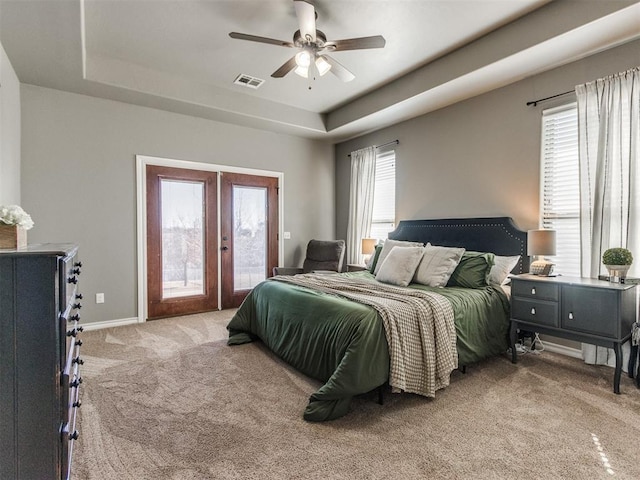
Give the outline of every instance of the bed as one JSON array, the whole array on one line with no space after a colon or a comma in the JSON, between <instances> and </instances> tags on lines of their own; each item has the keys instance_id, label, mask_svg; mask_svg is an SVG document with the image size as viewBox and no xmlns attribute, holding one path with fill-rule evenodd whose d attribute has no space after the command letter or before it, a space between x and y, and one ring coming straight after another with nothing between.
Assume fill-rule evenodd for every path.
<instances>
[{"instance_id":1,"label":"bed","mask_svg":"<svg viewBox=\"0 0 640 480\"><path fill-rule=\"evenodd\" d=\"M327 274L312 274L272 278L261 283L249 294L228 325L229 345L240 345L258 339L285 361L303 373L324 383L310 398L303 416L308 421L323 421L338 418L348 413L351 398L389 383L394 391L404 391L434 397L435 391L448 385L451 371L505 352L509 345L509 300L501 285L469 285L451 282L460 269L458 265L445 288L414 283L386 285L376 280L376 275L369 271ZM394 241L413 242L417 245L433 245L465 248L464 258L518 258L511 273L522 273L528 269L526 250L526 232L518 229L509 217L401 221L388 238ZM417 351L422 363L420 372L406 355L415 355ZM417 322L411 316L426 316L431 323ZM408 256L411 247L401 251ZM401 320L389 319L398 315Z\"/></svg>"}]
</instances>

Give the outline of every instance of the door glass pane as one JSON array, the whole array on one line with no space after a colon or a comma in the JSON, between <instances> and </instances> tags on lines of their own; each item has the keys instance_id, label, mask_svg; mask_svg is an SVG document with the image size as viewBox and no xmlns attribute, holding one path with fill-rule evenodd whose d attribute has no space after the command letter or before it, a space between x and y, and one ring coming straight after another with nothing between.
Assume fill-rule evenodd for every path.
<instances>
[{"instance_id":1,"label":"door glass pane","mask_svg":"<svg viewBox=\"0 0 640 480\"><path fill-rule=\"evenodd\" d=\"M233 218L234 240L233 247L234 291L251 289L266 278L267 260L267 229L266 223L267 201L267 188L239 186L233 185Z\"/></svg>"},{"instance_id":2,"label":"door glass pane","mask_svg":"<svg viewBox=\"0 0 640 480\"><path fill-rule=\"evenodd\" d=\"M162 179L160 185L161 189L162 235L162 262L163 298L171 298L204 294L204 228L204 183L185 181Z\"/></svg>"}]
</instances>

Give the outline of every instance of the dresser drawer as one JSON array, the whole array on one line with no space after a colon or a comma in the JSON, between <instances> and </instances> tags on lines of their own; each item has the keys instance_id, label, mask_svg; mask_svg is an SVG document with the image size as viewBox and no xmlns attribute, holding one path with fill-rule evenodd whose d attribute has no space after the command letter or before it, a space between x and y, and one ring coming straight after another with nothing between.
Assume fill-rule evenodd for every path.
<instances>
[{"instance_id":1,"label":"dresser drawer","mask_svg":"<svg viewBox=\"0 0 640 480\"><path fill-rule=\"evenodd\" d=\"M77 291L77 286L79 279L82 264L78 260L78 258L76 254L60 259L59 275L60 295L60 310L64 312L74 301Z\"/></svg>"},{"instance_id":2,"label":"dresser drawer","mask_svg":"<svg viewBox=\"0 0 640 480\"><path fill-rule=\"evenodd\" d=\"M59 332L61 333L59 337L60 351L60 365L61 371L65 371L65 366L67 362L67 358L73 348L72 343L72 339L76 339L83 330L83 327L79 326L80 318L80 314L78 309L72 309L71 306L59 317ZM81 341L77 341L76 344L81 345Z\"/></svg>"},{"instance_id":3,"label":"dresser drawer","mask_svg":"<svg viewBox=\"0 0 640 480\"><path fill-rule=\"evenodd\" d=\"M540 282L516 280L518 281L512 281L512 295L514 296L525 297L544 300L555 301L559 301L559 285Z\"/></svg>"},{"instance_id":4,"label":"dresser drawer","mask_svg":"<svg viewBox=\"0 0 640 480\"><path fill-rule=\"evenodd\" d=\"M78 363L70 362L71 371L67 374L63 376L63 415L61 429L61 479L65 480L69 478L74 441L80 436L77 429L77 415L80 404L80 388L82 381L80 376Z\"/></svg>"},{"instance_id":5,"label":"dresser drawer","mask_svg":"<svg viewBox=\"0 0 640 480\"><path fill-rule=\"evenodd\" d=\"M558 327L558 303L554 302L540 301L535 301L512 296L512 310L511 314L513 319L520 321L532 323L541 325Z\"/></svg>"}]
</instances>

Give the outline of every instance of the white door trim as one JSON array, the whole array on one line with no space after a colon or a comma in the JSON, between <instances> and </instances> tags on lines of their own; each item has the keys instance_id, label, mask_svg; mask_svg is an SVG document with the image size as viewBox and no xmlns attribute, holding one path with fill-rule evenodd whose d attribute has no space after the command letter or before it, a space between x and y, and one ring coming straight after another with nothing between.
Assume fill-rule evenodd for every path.
<instances>
[{"instance_id":1,"label":"white door trim","mask_svg":"<svg viewBox=\"0 0 640 480\"><path fill-rule=\"evenodd\" d=\"M284 188L284 173L272 171L206 163L140 155L136 155L136 197L137 225L136 229L137 237L137 252L138 288L137 301L138 323L145 323L147 316L147 250L146 245L147 231L146 226L147 222L146 211L146 166L148 165L218 172L218 186L220 173L237 173L278 178L279 193L278 198L278 239L278 251L279 263L284 255L283 231L284 227L284 198L283 194ZM220 281L221 283L220 259L218 255L218 303L219 309L221 304ZM218 208L217 216L218 228L218 235L220 235L220 209ZM219 201L220 190L218 187L218 203Z\"/></svg>"}]
</instances>

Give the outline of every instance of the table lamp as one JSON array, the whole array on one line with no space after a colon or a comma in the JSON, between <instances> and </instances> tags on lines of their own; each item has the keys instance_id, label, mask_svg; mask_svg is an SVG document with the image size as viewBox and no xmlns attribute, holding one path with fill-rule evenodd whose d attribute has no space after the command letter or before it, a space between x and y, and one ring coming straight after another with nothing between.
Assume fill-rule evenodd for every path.
<instances>
[{"instance_id":1,"label":"table lamp","mask_svg":"<svg viewBox=\"0 0 640 480\"><path fill-rule=\"evenodd\" d=\"M366 265L372 253L374 253L377 239L369 238L363 238L361 242L361 249L363 257L364 263Z\"/></svg>"},{"instance_id":2,"label":"table lamp","mask_svg":"<svg viewBox=\"0 0 640 480\"><path fill-rule=\"evenodd\" d=\"M534 257L530 267L530 273L543 276L550 276L553 271L554 264L544 259L543 256L548 255L552 256L556 254L556 230L542 230L529 230L527 236L527 255Z\"/></svg>"}]
</instances>

